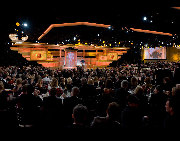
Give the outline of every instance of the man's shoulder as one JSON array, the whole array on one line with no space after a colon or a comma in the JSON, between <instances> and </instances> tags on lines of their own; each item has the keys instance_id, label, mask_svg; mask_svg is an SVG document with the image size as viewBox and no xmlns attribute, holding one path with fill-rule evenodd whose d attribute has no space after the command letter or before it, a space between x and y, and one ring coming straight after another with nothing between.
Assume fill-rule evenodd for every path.
<instances>
[{"instance_id":1,"label":"man's shoulder","mask_svg":"<svg viewBox=\"0 0 180 141\"><path fill-rule=\"evenodd\" d=\"M96 116L98 117L94 117L94 122L98 123L105 122L107 121L106 117L104 117Z\"/></svg>"}]
</instances>

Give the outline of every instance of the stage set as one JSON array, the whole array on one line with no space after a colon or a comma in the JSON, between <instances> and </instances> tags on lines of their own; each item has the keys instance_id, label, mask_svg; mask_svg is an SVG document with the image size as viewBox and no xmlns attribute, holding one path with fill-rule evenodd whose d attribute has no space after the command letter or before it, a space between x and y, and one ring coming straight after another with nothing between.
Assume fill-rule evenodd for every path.
<instances>
[{"instance_id":1,"label":"stage set","mask_svg":"<svg viewBox=\"0 0 180 141\"><path fill-rule=\"evenodd\" d=\"M78 44L66 44L68 45L61 44L57 44L37 43L33 43L27 42L25 41L29 38L27 37L22 38L22 40L18 40L18 38L16 34L10 34L9 36L13 43L14 43L12 47L11 46L11 50L16 51L29 61L37 61L38 64L42 64L42 66L52 68L57 68L70 69L75 68L79 66L82 66L86 68L107 67L109 64L116 60L120 59L123 54L126 54L129 49L128 47L114 47L102 46L83 44L79 41ZM39 41L54 28L60 27L71 26L79 26L81 25L99 27L104 28L108 28L111 26L109 25L99 24L95 23L83 22L75 22L75 23L53 24L48 27L45 31L38 39Z\"/></svg>"},{"instance_id":2,"label":"stage set","mask_svg":"<svg viewBox=\"0 0 180 141\"><path fill-rule=\"evenodd\" d=\"M116 47L112 48L108 47L100 47L91 45L91 46L82 44L74 45L68 44L70 45L49 45L41 43L37 44L35 43L31 43L25 42L21 44L14 44L12 48L10 49L16 51L19 53L25 58L29 61L37 61L39 65L40 64L41 64L45 67L55 68L59 68L68 69L75 68L78 66L83 66L86 68L106 67L111 63L114 61L118 60L122 55L126 53L129 48L125 47Z\"/></svg>"},{"instance_id":3,"label":"stage set","mask_svg":"<svg viewBox=\"0 0 180 141\"><path fill-rule=\"evenodd\" d=\"M71 69L79 67L77 66L82 66L87 69L88 68L100 68L107 67L111 63L120 59L123 55L127 53L130 48L128 47L113 47L105 45L103 46L83 44L80 41L76 44L59 44L37 43L33 43L27 42L28 36L23 37L20 41L17 34L10 34L9 37L13 43L11 50L16 51L29 61L35 61L45 67L54 68ZM173 44L172 48L163 46L151 48L147 47L142 48L141 53L142 60L145 62L163 61L176 62L180 62L180 46ZM112 25L107 25L94 23L84 22L77 22L73 23L53 24L52 23L38 39L40 40L49 33L52 29L61 27L72 26L91 26L103 28L110 28ZM172 36L172 34L168 33L138 29L130 29L138 32L142 32L147 33L164 35L168 36Z\"/></svg>"},{"instance_id":4,"label":"stage set","mask_svg":"<svg viewBox=\"0 0 180 141\"><path fill-rule=\"evenodd\" d=\"M121 58L122 55L126 54L129 49L129 47L114 47L102 46L83 44L79 41L78 44L69 44L65 45L61 44L50 44L52 45L45 43L34 43L26 42L27 38L23 38L25 39L23 41L19 41L16 36L18 35L14 34L10 34L9 36L12 41L14 44L11 48L11 50L16 51L29 61L37 61L38 64L42 64L42 66L51 68L55 68L70 69L75 68L79 66L82 66L86 68L95 68L100 67L98 68L106 67L111 63ZM53 24L49 26L47 30L37 39L40 40L54 28L58 27L73 26L77 26L81 25L99 27L104 28L108 28L111 26L109 25L100 24L85 22L78 22L74 23L54 24Z\"/></svg>"}]
</instances>

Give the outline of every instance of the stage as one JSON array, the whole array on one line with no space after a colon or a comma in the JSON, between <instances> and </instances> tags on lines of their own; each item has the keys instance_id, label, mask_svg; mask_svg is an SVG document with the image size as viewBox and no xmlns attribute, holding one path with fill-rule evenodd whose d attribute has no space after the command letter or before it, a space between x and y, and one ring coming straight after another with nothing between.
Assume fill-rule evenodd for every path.
<instances>
[{"instance_id":1,"label":"stage","mask_svg":"<svg viewBox=\"0 0 180 141\"><path fill-rule=\"evenodd\" d=\"M27 38L29 37L23 38L25 40L20 40L18 39L18 35L14 34L10 34L9 36L13 43L11 50L16 51L23 56L26 60L31 61L35 61L45 67L51 68L55 68L70 69L75 68L79 66L85 66L85 68L89 68L106 67L111 63L114 61L116 61L122 57L130 49L129 47L125 47L117 46L113 46L105 44L105 41L103 41L103 45L91 44L85 43L83 44L79 39L77 44L56 44L40 43L36 41L36 43L26 42ZM38 39L39 40L40 40L46 36L51 30L55 28L56 29L61 27L72 26L92 26L98 28L104 28L108 29L111 28L111 25L107 25L94 23L84 22L76 22L74 23L52 24L46 29Z\"/></svg>"},{"instance_id":2,"label":"stage","mask_svg":"<svg viewBox=\"0 0 180 141\"><path fill-rule=\"evenodd\" d=\"M86 45L80 44L72 45L74 44L62 45L48 45L44 43L33 43L25 42L21 44L14 44L11 48L11 50L16 51L29 61L35 61L45 67L52 68L59 68L68 69L75 68L78 66L83 66L83 64L86 68L107 67L111 62L116 61L121 58L124 54L126 54L129 49L128 47L113 47L113 48L105 46L106 47L102 46Z\"/></svg>"}]
</instances>

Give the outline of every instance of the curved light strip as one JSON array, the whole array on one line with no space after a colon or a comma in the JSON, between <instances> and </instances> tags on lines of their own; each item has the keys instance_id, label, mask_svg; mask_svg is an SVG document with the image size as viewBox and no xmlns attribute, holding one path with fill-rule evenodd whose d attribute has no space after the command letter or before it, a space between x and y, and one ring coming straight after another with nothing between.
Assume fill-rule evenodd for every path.
<instances>
[{"instance_id":1,"label":"curved light strip","mask_svg":"<svg viewBox=\"0 0 180 141\"><path fill-rule=\"evenodd\" d=\"M145 30L141 29L129 28L132 30L138 32L149 33L154 34L165 35L170 36L174 36L172 34L168 33L161 32L155 31Z\"/></svg>"},{"instance_id":2,"label":"curved light strip","mask_svg":"<svg viewBox=\"0 0 180 141\"><path fill-rule=\"evenodd\" d=\"M180 10L180 7L171 7L178 10Z\"/></svg>"},{"instance_id":3,"label":"curved light strip","mask_svg":"<svg viewBox=\"0 0 180 141\"><path fill-rule=\"evenodd\" d=\"M72 26L76 26L83 25L90 26L99 27L108 28L112 25L107 25L94 23L84 22L77 22L73 23L69 23L57 24L51 24L47 29L38 39L39 40L41 40L47 33L48 35L48 31L49 32L55 27L59 27Z\"/></svg>"}]
</instances>

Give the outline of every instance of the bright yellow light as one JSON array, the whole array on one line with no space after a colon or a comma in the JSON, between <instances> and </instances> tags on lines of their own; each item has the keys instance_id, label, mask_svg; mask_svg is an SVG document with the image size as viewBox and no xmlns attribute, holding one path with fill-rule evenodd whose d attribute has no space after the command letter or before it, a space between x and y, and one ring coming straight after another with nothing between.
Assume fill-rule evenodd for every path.
<instances>
[{"instance_id":1,"label":"bright yellow light","mask_svg":"<svg viewBox=\"0 0 180 141\"><path fill-rule=\"evenodd\" d=\"M179 55L178 54L174 54L172 57L173 61L178 61L179 59Z\"/></svg>"},{"instance_id":2,"label":"bright yellow light","mask_svg":"<svg viewBox=\"0 0 180 141\"><path fill-rule=\"evenodd\" d=\"M20 26L20 23L18 22L17 21L16 26Z\"/></svg>"}]
</instances>

